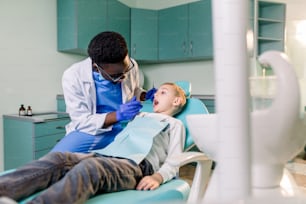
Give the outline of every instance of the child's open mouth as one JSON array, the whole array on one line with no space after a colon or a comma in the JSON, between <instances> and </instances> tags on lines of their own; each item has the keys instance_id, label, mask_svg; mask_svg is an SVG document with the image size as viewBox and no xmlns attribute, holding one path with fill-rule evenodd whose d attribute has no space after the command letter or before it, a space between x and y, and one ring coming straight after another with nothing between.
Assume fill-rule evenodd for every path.
<instances>
[{"instance_id":1,"label":"child's open mouth","mask_svg":"<svg viewBox=\"0 0 306 204\"><path fill-rule=\"evenodd\" d=\"M154 100L153 103L154 106L158 105L158 101L156 100Z\"/></svg>"}]
</instances>

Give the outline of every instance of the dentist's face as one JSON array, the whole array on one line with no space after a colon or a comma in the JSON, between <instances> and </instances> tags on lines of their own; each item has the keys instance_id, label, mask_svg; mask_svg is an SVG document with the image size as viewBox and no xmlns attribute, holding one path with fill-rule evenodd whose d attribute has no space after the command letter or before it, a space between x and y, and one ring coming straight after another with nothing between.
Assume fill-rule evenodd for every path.
<instances>
[{"instance_id":1,"label":"dentist's face","mask_svg":"<svg viewBox=\"0 0 306 204\"><path fill-rule=\"evenodd\" d=\"M98 65L97 63L94 63L94 65L98 70L102 77L114 83L120 82L125 78L125 74L127 74L130 70L134 68L134 64L132 60L127 56L126 57L122 63L110 63L102 65Z\"/></svg>"}]
</instances>

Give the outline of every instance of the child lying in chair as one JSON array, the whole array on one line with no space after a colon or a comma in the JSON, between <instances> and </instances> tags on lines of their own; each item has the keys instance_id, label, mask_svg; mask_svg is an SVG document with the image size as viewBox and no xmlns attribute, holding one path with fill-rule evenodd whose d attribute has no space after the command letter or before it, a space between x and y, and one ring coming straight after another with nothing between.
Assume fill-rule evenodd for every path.
<instances>
[{"instance_id":1,"label":"child lying in chair","mask_svg":"<svg viewBox=\"0 0 306 204\"><path fill-rule=\"evenodd\" d=\"M171 166L168 162L173 156L182 152L185 138L185 128L182 122L172 116L180 112L183 108L186 102L186 98L183 90L178 86L173 83L164 83L159 88L155 94L153 105L154 113L141 113L132 120L127 126L116 138L116 140L104 149L88 153L53 152L49 153L40 159L31 162L22 167L15 170L0 177L0 200L12 203L27 197L38 191L45 189L28 203L83 203L91 197L98 194L128 190L132 189L143 190L154 190L164 183L175 177L178 172L178 167Z\"/></svg>"}]
</instances>

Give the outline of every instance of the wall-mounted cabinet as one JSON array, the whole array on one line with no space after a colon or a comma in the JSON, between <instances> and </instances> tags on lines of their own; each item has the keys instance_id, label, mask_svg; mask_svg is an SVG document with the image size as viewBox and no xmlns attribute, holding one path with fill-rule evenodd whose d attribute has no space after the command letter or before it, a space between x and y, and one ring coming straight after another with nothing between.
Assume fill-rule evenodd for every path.
<instances>
[{"instance_id":1,"label":"wall-mounted cabinet","mask_svg":"<svg viewBox=\"0 0 306 204\"><path fill-rule=\"evenodd\" d=\"M188 35L188 6L182 5L183 6L178 6L166 9L161 10L159 13L159 29L160 27L159 36L159 59L163 60L176 59L186 58L189 52L189 40L187 39Z\"/></svg>"},{"instance_id":2,"label":"wall-mounted cabinet","mask_svg":"<svg viewBox=\"0 0 306 204\"><path fill-rule=\"evenodd\" d=\"M211 0L204 0L198 2L182 5L160 10L132 9L131 14L131 54L136 60L147 61L175 61L195 59L205 59L212 58L213 53L212 34L212 17Z\"/></svg>"},{"instance_id":3,"label":"wall-mounted cabinet","mask_svg":"<svg viewBox=\"0 0 306 204\"><path fill-rule=\"evenodd\" d=\"M206 0L161 10L159 13L159 59L162 60L190 59L203 58L212 58L213 54L212 47L212 15L211 0Z\"/></svg>"},{"instance_id":4,"label":"wall-mounted cabinet","mask_svg":"<svg viewBox=\"0 0 306 204\"><path fill-rule=\"evenodd\" d=\"M130 8L120 2L112 0L93 0L89 1L85 0L57 0L57 15L58 37L58 50L66 52L87 55L87 48L89 43L93 36L94 36L100 32L107 30L111 30L119 32L126 38L128 44L129 44L130 34Z\"/></svg>"},{"instance_id":5,"label":"wall-mounted cabinet","mask_svg":"<svg viewBox=\"0 0 306 204\"><path fill-rule=\"evenodd\" d=\"M130 8L118 1L114 0L57 0L58 12L58 50L61 51L80 54L87 55L87 47L91 38L98 33L107 30L113 30L122 34L125 38L130 49L130 55L137 60L143 62L153 62L176 61L202 59L213 59L213 53L212 12L212 0L204 0L160 10L154 10ZM281 3L256 0L250 0L250 18L249 16L250 28L254 30L255 40L254 48L256 56L267 50L275 50L284 51L285 10L287 5Z\"/></svg>"},{"instance_id":6,"label":"wall-mounted cabinet","mask_svg":"<svg viewBox=\"0 0 306 204\"><path fill-rule=\"evenodd\" d=\"M284 44L285 26L286 6L284 3L280 3L263 1L257 1L257 55L259 55L267 50L271 50L284 51Z\"/></svg>"},{"instance_id":7,"label":"wall-mounted cabinet","mask_svg":"<svg viewBox=\"0 0 306 204\"><path fill-rule=\"evenodd\" d=\"M212 21L212 9L211 0L203 0L189 5L189 42L190 43L189 56L193 58L213 58L213 44Z\"/></svg>"},{"instance_id":8,"label":"wall-mounted cabinet","mask_svg":"<svg viewBox=\"0 0 306 204\"><path fill-rule=\"evenodd\" d=\"M158 41L158 11L154 10L140 9L131 9L131 46L130 55L134 58L139 61L158 61L158 48L159 50Z\"/></svg>"},{"instance_id":9,"label":"wall-mounted cabinet","mask_svg":"<svg viewBox=\"0 0 306 204\"><path fill-rule=\"evenodd\" d=\"M130 49L130 55L137 60L142 61L151 61L155 62L164 61L178 61L180 60L212 58L212 29L211 0L205 0L161 10L131 9L120 2L113 0L93 0L89 1L83 0L57 0L58 24L58 51L87 55L87 46L93 36L100 32L107 30L112 30L121 33L125 38Z\"/></svg>"}]
</instances>

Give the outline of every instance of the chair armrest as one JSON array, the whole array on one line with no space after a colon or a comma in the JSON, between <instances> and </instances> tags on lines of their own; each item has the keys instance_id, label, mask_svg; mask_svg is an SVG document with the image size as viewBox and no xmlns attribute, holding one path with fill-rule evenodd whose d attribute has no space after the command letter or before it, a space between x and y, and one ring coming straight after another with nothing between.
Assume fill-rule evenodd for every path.
<instances>
[{"instance_id":1,"label":"chair armrest","mask_svg":"<svg viewBox=\"0 0 306 204\"><path fill-rule=\"evenodd\" d=\"M175 166L180 166L178 167L185 165L189 163L196 162L200 162L209 160L209 159L204 153L200 152L184 152L182 153L171 158L172 159L168 162L171 164Z\"/></svg>"},{"instance_id":2,"label":"chair armrest","mask_svg":"<svg viewBox=\"0 0 306 204\"><path fill-rule=\"evenodd\" d=\"M178 155L174 157L173 156L170 162L169 160L169 163L175 166L179 166L179 167L192 162L197 162L195 173L193 179L191 188L187 203L198 203L201 198L203 198L210 176L212 167L212 163L213 161L207 157L204 153L200 152L185 152L183 153Z\"/></svg>"}]
</instances>

